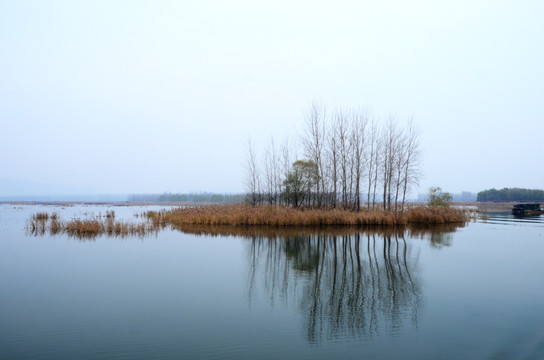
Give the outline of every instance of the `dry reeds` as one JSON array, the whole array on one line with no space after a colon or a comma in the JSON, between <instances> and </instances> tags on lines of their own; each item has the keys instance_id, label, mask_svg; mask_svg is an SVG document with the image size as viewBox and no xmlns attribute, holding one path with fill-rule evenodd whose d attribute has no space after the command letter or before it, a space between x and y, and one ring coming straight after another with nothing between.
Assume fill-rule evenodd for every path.
<instances>
[{"instance_id":1,"label":"dry reeds","mask_svg":"<svg viewBox=\"0 0 544 360\"><path fill-rule=\"evenodd\" d=\"M150 221L143 223L133 223L115 220L115 213L109 210L104 217L101 215L86 219L75 218L68 221L62 221L56 212L50 215L47 213L39 213L35 214L27 221L26 228L29 233L33 235L45 235L47 231L52 235L65 233L71 236L79 238L93 238L103 234L110 236L144 236L150 233L157 232L160 228L154 223Z\"/></svg>"},{"instance_id":2,"label":"dry reeds","mask_svg":"<svg viewBox=\"0 0 544 360\"><path fill-rule=\"evenodd\" d=\"M301 227L318 229L319 231L343 228L392 228L405 225L420 226L446 224L463 225L468 219L467 213L459 209L453 209L426 207L414 207L402 212L383 211L383 210L357 212L338 209L303 209L281 206L270 206L266 205L256 206L233 204L229 205L214 205L186 207L168 210L146 212L140 215L146 221L139 223L134 223L116 220L114 211L106 212L105 216L100 215L84 219L75 218L69 221L62 221L56 213L36 213L27 222L27 230L34 235L43 235L47 232L52 235L65 233L78 238L93 238L102 234L110 236L144 236L150 233L155 233L167 226L184 232L197 233L235 234L241 232L236 229L247 229L242 232L248 235L264 234L274 229ZM231 227L232 231L226 230Z\"/></svg>"},{"instance_id":3,"label":"dry reeds","mask_svg":"<svg viewBox=\"0 0 544 360\"><path fill-rule=\"evenodd\" d=\"M167 224L177 227L189 225L236 226L264 226L279 227L302 226L387 226L404 225L413 223L428 224L461 223L467 220L466 214L463 210L442 208L422 207L412 208L404 212L382 211L383 210L354 212L349 210L331 209L300 209L289 207L280 206L220 205L210 205L179 208L168 211L154 212L148 212L144 215L152 221L161 224Z\"/></svg>"}]
</instances>

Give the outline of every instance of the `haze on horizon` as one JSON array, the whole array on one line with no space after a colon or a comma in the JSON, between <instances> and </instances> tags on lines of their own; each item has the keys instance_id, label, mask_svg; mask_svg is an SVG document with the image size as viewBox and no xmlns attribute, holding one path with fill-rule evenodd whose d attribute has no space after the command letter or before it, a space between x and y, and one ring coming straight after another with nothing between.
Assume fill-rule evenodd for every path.
<instances>
[{"instance_id":1,"label":"haze on horizon","mask_svg":"<svg viewBox=\"0 0 544 360\"><path fill-rule=\"evenodd\" d=\"M423 176L417 193L437 184L450 193L508 187L544 188L544 29L541 18L544 11L543 1L428 1L279 1L263 3L251 1L88 1L0 2L0 184L0 196L18 195L17 184L47 184L35 191L113 194L179 192L244 192L246 144L249 135L261 150L272 135L278 144L287 138L294 144L302 131L305 114L314 99L330 108L367 108L378 118L392 115L402 120L413 116L421 131Z\"/></svg>"}]
</instances>

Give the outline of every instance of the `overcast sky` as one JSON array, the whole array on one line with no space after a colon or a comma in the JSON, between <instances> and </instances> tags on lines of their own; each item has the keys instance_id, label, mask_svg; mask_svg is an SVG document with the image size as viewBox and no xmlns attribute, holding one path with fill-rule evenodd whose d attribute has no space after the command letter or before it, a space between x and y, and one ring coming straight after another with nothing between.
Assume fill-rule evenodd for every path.
<instances>
[{"instance_id":1,"label":"overcast sky","mask_svg":"<svg viewBox=\"0 0 544 360\"><path fill-rule=\"evenodd\" d=\"M211 191L216 192L240 192L244 190L245 144L249 135L258 146L273 136L278 143L289 137L292 143L302 131L305 113L314 99L330 107L366 107L378 118L393 114L401 120L413 116L422 131L423 173L419 193L436 184L452 192L508 187L544 188L544 1L291 1L92 1L0 1L0 179L61 185L73 192L122 193ZM0 190L0 195L11 195L10 190Z\"/></svg>"}]
</instances>

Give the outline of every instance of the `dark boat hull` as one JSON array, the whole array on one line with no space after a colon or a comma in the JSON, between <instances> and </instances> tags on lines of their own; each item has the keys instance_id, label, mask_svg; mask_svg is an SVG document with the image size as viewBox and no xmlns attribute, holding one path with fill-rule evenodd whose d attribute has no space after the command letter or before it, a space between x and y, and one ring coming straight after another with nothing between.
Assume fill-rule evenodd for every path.
<instances>
[{"instance_id":1,"label":"dark boat hull","mask_svg":"<svg viewBox=\"0 0 544 360\"><path fill-rule=\"evenodd\" d=\"M544 211L537 202L532 204L517 204L513 206L512 213L514 215L540 215L544 213Z\"/></svg>"}]
</instances>

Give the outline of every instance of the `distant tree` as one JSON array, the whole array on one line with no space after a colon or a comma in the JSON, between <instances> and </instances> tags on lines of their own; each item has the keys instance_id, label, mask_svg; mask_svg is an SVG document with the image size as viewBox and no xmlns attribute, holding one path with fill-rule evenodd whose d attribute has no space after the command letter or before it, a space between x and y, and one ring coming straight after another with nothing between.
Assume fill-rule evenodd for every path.
<instances>
[{"instance_id":1,"label":"distant tree","mask_svg":"<svg viewBox=\"0 0 544 360\"><path fill-rule=\"evenodd\" d=\"M441 187L436 186L438 187L431 187L429 190L429 205L435 207L449 207L451 202L452 198L451 194L447 192L443 192L441 188Z\"/></svg>"}]
</instances>

